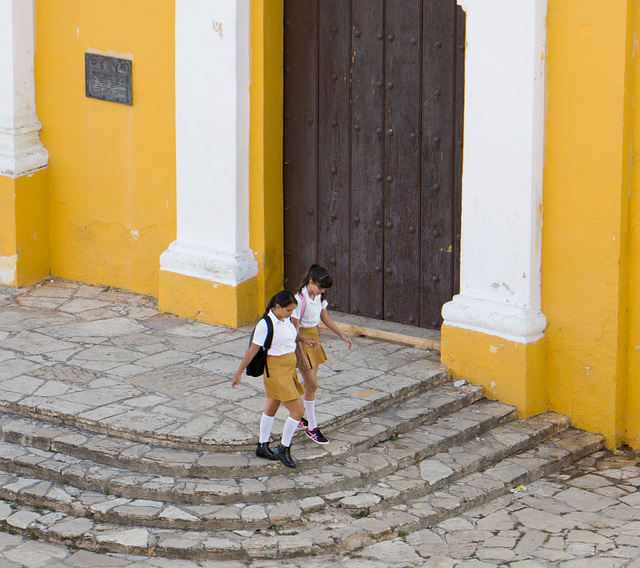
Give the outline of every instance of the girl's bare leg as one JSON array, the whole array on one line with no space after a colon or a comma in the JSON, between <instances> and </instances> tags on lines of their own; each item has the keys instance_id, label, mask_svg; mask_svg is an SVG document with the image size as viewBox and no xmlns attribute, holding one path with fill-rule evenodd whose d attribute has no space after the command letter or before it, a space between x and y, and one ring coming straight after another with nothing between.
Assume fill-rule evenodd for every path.
<instances>
[{"instance_id":1,"label":"girl's bare leg","mask_svg":"<svg viewBox=\"0 0 640 568\"><path fill-rule=\"evenodd\" d=\"M264 409L264 413L268 416L273 417L276 413L280 406L281 402L275 399L267 398Z\"/></svg>"},{"instance_id":2,"label":"girl's bare leg","mask_svg":"<svg viewBox=\"0 0 640 568\"><path fill-rule=\"evenodd\" d=\"M305 370L299 369L303 379L303 383L306 390L304 397L304 400L309 401L314 401L318 387L318 383L317 379L318 367Z\"/></svg>"},{"instance_id":3,"label":"girl's bare leg","mask_svg":"<svg viewBox=\"0 0 640 568\"><path fill-rule=\"evenodd\" d=\"M299 422L302 417L304 413L304 406L302 401L300 398L291 401L283 402L284 406L289 410L291 418L292 418Z\"/></svg>"}]
</instances>

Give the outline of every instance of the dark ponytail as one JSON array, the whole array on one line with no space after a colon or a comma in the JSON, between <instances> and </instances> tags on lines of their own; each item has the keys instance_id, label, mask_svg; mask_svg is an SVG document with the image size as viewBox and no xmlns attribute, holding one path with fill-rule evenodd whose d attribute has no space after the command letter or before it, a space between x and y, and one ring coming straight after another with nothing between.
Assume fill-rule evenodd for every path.
<instances>
[{"instance_id":1,"label":"dark ponytail","mask_svg":"<svg viewBox=\"0 0 640 568\"><path fill-rule=\"evenodd\" d=\"M262 317L265 317L276 305L276 304L282 307L286 307L292 304L297 305L297 301L293 293L289 291L285 290L281 290L271 298L268 304Z\"/></svg>"},{"instance_id":2,"label":"dark ponytail","mask_svg":"<svg viewBox=\"0 0 640 568\"><path fill-rule=\"evenodd\" d=\"M296 293L301 293L302 289L304 288L312 281L325 290L325 291L333 286L333 280L326 269L315 262L307 270L301 281ZM326 293L324 291L321 298L325 300Z\"/></svg>"}]
</instances>

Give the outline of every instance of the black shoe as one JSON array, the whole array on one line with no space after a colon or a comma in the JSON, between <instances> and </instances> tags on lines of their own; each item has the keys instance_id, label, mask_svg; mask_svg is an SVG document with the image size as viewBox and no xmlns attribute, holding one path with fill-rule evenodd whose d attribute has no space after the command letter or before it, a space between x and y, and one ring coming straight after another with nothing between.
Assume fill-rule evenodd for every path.
<instances>
[{"instance_id":1,"label":"black shoe","mask_svg":"<svg viewBox=\"0 0 640 568\"><path fill-rule=\"evenodd\" d=\"M256 449L256 456L262 458L276 461L281 459L271 450L269 446L269 442L264 443L258 443Z\"/></svg>"},{"instance_id":2,"label":"black shoe","mask_svg":"<svg viewBox=\"0 0 640 568\"><path fill-rule=\"evenodd\" d=\"M306 418L302 417L299 422L299 426L306 428L304 429L308 428L308 422Z\"/></svg>"},{"instance_id":3,"label":"black shoe","mask_svg":"<svg viewBox=\"0 0 640 568\"><path fill-rule=\"evenodd\" d=\"M290 451L290 447L287 447L281 444L279 444L274 453L277 457L286 467L293 468L297 467L291 456Z\"/></svg>"}]
</instances>

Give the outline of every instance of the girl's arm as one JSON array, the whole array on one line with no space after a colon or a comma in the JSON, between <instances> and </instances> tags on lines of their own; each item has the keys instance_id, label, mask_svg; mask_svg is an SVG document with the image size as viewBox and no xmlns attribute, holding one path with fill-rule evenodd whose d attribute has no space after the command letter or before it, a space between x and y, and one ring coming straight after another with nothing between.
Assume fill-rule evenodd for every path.
<instances>
[{"instance_id":1,"label":"girl's arm","mask_svg":"<svg viewBox=\"0 0 640 568\"><path fill-rule=\"evenodd\" d=\"M316 351L320 345L318 341L312 340L300 335L299 334L299 330L300 320L292 317L291 320L296 328L297 335L296 340L297 343L303 343L311 347Z\"/></svg>"},{"instance_id":2,"label":"girl's arm","mask_svg":"<svg viewBox=\"0 0 640 568\"><path fill-rule=\"evenodd\" d=\"M239 367L232 379L232 387L236 387L240 382L242 374L250 362L259 350L260 346L254 343L251 343L241 362Z\"/></svg>"},{"instance_id":3,"label":"girl's arm","mask_svg":"<svg viewBox=\"0 0 640 568\"><path fill-rule=\"evenodd\" d=\"M353 348L352 347L352 343L350 339L339 329L330 317L327 310L323 309L321 312L321 320L326 326L343 340L347 343L349 349Z\"/></svg>"}]
</instances>

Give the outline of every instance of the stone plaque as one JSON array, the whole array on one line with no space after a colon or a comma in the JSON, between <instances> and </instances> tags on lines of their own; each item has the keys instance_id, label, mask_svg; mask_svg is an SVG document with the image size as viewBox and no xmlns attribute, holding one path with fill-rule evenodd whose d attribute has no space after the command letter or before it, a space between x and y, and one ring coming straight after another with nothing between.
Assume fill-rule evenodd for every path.
<instances>
[{"instance_id":1,"label":"stone plaque","mask_svg":"<svg viewBox=\"0 0 640 568\"><path fill-rule=\"evenodd\" d=\"M132 60L123 59L91 53L85 53L85 79L86 97L128 105L132 105Z\"/></svg>"}]
</instances>

